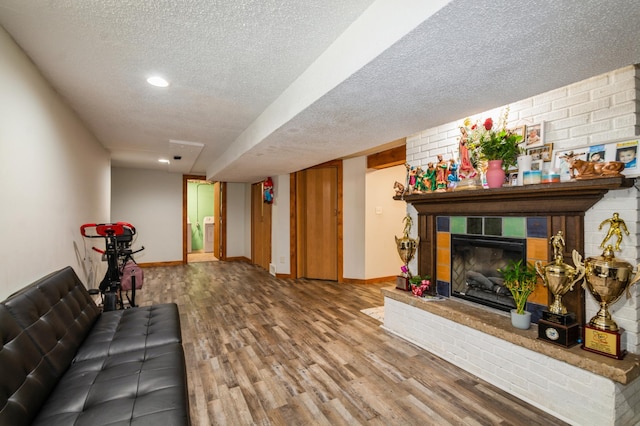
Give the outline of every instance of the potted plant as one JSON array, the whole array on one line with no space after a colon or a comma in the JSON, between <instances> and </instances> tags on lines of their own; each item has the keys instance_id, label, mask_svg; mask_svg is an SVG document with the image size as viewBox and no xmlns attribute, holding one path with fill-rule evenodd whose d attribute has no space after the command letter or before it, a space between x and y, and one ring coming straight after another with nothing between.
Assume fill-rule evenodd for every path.
<instances>
[{"instance_id":1,"label":"potted plant","mask_svg":"<svg viewBox=\"0 0 640 426\"><path fill-rule=\"evenodd\" d=\"M421 276L419 275L414 275L409 278L409 282L411 286L412 293L417 296L420 297L424 295L431 295L433 289L431 285L430 276L428 275Z\"/></svg>"},{"instance_id":2,"label":"potted plant","mask_svg":"<svg viewBox=\"0 0 640 426\"><path fill-rule=\"evenodd\" d=\"M530 321L531 313L525 310L527 300L529 296L535 289L537 282L537 274L534 265L530 263L524 263L521 259L517 261L511 260L505 267L497 270L502 274L504 281L504 286L509 289L515 301L516 309L511 309L511 315L512 325L517 328L526 329L530 328Z\"/></svg>"}]
</instances>

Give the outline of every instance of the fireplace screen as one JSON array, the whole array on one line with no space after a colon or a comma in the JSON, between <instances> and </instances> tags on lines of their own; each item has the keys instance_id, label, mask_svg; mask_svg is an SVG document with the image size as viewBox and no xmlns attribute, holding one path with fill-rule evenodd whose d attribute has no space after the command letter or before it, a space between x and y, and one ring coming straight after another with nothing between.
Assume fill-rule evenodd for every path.
<instances>
[{"instance_id":1,"label":"fireplace screen","mask_svg":"<svg viewBox=\"0 0 640 426\"><path fill-rule=\"evenodd\" d=\"M451 252L451 284L452 296L505 311L515 308L515 304L510 292L503 284L502 275L496 270L505 266L509 260L526 260L526 240L521 239L466 235L454 235L451 238L452 247Z\"/></svg>"}]
</instances>

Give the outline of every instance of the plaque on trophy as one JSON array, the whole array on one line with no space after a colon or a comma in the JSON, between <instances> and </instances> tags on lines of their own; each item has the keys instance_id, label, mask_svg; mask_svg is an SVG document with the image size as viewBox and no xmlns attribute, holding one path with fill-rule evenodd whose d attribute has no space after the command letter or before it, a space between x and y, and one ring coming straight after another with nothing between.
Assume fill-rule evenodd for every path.
<instances>
[{"instance_id":1,"label":"plaque on trophy","mask_svg":"<svg viewBox=\"0 0 640 426\"><path fill-rule=\"evenodd\" d=\"M606 223L610 223L610 228L601 245L604 249L602 255L588 258L584 261L584 285L599 304L600 308L596 315L585 325L582 349L617 359L622 359L626 354L626 350L621 349L621 336L622 330L611 317L608 307L616 302L626 290L629 297L628 288L640 279L640 271L632 278L632 265L625 261L616 258L614 254L614 246L610 244L604 245L613 235L617 236L615 250L620 250L620 243L622 239L622 231L627 231L623 220L619 218L618 213L614 213L613 217L602 222L600 228Z\"/></svg>"},{"instance_id":2,"label":"plaque on trophy","mask_svg":"<svg viewBox=\"0 0 640 426\"><path fill-rule=\"evenodd\" d=\"M584 275L584 269L580 265L581 257L574 249L573 258L576 268L564 263L564 249L565 245L562 230L551 238L550 242L554 251L554 261L543 266L541 261L535 262L536 271L542 277L544 285L553 293L554 300L547 310L542 312L542 317L538 322L538 338L556 344L567 347L577 344L580 337L580 328L573 313L569 313L562 302L562 296L574 288L574 284L582 279Z\"/></svg>"},{"instance_id":3,"label":"plaque on trophy","mask_svg":"<svg viewBox=\"0 0 640 426\"><path fill-rule=\"evenodd\" d=\"M396 236L395 238L397 250L400 257L404 264L402 268L403 274L402 276L397 276L396 281L396 288L407 291L411 290L409 279L411 278L411 272L410 274L408 263L413 259L420 240L419 237L411 238L409 236L412 224L412 220L411 216L407 214L403 220L405 224L403 233L403 237L399 238Z\"/></svg>"}]
</instances>

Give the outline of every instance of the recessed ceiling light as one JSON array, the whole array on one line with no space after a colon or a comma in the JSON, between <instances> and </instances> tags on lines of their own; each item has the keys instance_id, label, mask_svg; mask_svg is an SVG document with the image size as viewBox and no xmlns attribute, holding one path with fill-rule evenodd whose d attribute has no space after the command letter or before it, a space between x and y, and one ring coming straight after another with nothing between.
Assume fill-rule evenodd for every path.
<instances>
[{"instance_id":1,"label":"recessed ceiling light","mask_svg":"<svg viewBox=\"0 0 640 426\"><path fill-rule=\"evenodd\" d=\"M152 76L147 79L148 83L154 86L159 87L165 87L169 86L169 82L163 78L159 76Z\"/></svg>"},{"instance_id":2,"label":"recessed ceiling light","mask_svg":"<svg viewBox=\"0 0 640 426\"><path fill-rule=\"evenodd\" d=\"M159 159L158 162L163 163L170 164L170 161L166 159Z\"/></svg>"}]
</instances>

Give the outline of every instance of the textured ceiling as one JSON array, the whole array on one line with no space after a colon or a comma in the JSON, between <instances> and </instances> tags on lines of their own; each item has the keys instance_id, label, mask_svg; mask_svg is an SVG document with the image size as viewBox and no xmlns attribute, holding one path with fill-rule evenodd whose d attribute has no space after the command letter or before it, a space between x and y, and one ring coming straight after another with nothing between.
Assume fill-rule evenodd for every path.
<instances>
[{"instance_id":1,"label":"textured ceiling","mask_svg":"<svg viewBox=\"0 0 640 426\"><path fill-rule=\"evenodd\" d=\"M267 176L292 172L315 164L369 150L412 133L631 64L640 63L640 1L555 0L515 2L508 0L399 1L387 0L238 0L234 1L210 0L171 1L145 0L0 0L0 25L6 29L112 155L113 166L168 170L175 173L202 174L213 180L255 182ZM144 79L155 72L166 77L172 84L166 89L151 88ZM169 166L158 163L160 157L172 159ZM174 162L173 155L184 157Z\"/></svg>"}]
</instances>

